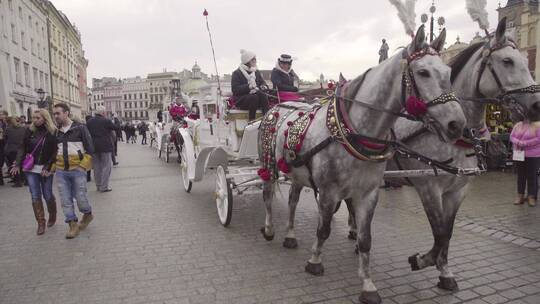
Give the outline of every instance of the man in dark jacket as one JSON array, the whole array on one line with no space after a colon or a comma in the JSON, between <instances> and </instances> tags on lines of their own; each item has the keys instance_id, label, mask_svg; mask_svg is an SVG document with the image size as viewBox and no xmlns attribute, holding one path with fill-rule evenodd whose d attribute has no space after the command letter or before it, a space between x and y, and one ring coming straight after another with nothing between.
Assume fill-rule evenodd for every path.
<instances>
[{"instance_id":1,"label":"man in dark jacket","mask_svg":"<svg viewBox=\"0 0 540 304\"><path fill-rule=\"evenodd\" d=\"M104 107L99 107L95 116L87 122L87 127L92 137L94 145L94 154L92 155L94 174L94 178L98 192L109 192L112 190L109 186L109 182L112 166L113 143L112 141L111 132L116 130L117 128L110 119L105 118L105 111Z\"/></svg>"},{"instance_id":2,"label":"man in dark jacket","mask_svg":"<svg viewBox=\"0 0 540 304\"><path fill-rule=\"evenodd\" d=\"M236 101L236 106L240 109L249 111L249 120L254 120L256 117L256 111L259 109L265 114L269 108L268 97L260 91L268 87L267 86L261 74L257 69L256 62L256 57L254 53L245 50L241 50L241 63L239 68L232 73L231 80L232 91Z\"/></svg>"},{"instance_id":3,"label":"man in dark jacket","mask_svg":"<svg viewBox=\"0 0 540 304\"><path fill-rule=\"evenodd\" d=\"M277 65L272 71L271 76L271 80L273 84L273 88L279 91L290 92L298 92L298 88L293 84L297 76L291 68L292 64L292 57L286 54L282 54L278 59Z\"/></svg>"}]
</instances>

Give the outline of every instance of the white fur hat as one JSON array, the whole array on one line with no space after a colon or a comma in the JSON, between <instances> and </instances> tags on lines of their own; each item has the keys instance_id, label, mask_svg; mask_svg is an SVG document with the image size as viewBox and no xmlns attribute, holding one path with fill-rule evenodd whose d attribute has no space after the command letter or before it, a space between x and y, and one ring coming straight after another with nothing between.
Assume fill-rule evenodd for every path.
<instances>
[{"instance_id":1,"label":"white fur hat","mask_svg":"<svg viewBox=\"0 0 540 304\"><path fill-rule=\"evenodd\" d=\"M256 57L256 54L250 51L249 51L242 49L240 50L241 56L241 62L242 64L246 64L254 58Z\"/></svg>"}]
</instances>

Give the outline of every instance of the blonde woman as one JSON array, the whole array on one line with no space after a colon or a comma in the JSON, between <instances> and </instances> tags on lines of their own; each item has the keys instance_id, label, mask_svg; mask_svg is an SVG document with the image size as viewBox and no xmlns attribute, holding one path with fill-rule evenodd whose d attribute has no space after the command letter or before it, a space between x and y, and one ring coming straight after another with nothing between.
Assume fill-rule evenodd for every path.
<instances>
[{"instance_id":1,"label":"blonde woman","mask_svg":"<svg viewBox=\"0 0 540 304\"><path fill-rule=\"evenodd\" d=\"M538 189L538 176L537 174L540 167L540 122L526 120L516 124L512 131L510 139L513 144L514 154L521 153L524 158L520 161L515 160L518 178L517 180L518 192L518 196L514 204L517 205L523 204L526 200L528 204L532 207L536 205ZM525 197L525 188L527 188L527 197Z\"/></svg>"},{"instance_id":2,"label":"blonde woman","mask_svg":"<svg viewBox=\"0 0 540 304\"><path fill-rule=\"evenodd\" d=\"M30 153L34 159L34 164L30 168L24 164L25 168L22 169L26 176L31 196L34 214L38 224L37 234L42 235L45 231L45 220L43 202L42 198L46 202L49 215L47 226L50 227L55 224L57 211L55 198L52 191L53 177L53 165L56 161L57 149L56 128L48 111L44 109L39 109L34 112L32 118L32 124L27 130L24 136L23 144L17 153L16 166L12 169L12 173L19 173L23 165L23 161Z\"/></svg>"}]
</instances>

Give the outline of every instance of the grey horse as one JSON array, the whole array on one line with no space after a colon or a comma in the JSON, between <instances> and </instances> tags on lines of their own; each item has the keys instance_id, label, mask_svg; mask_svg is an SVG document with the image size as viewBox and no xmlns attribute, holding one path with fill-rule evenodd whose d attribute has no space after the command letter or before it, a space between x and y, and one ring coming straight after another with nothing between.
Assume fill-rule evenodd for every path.
<instances>
[{"instance_id":1,"label":"grey horse","mask_svg":"<svg viewBox=\"0 0 540 304\"><path fill-rule=\"evenodd\" d=\"M535 93L538 89L533 89L536 85L530 74L526 60L515 47L514 43L506 35L506 19L501 19L494 36L487 41L472 45L453 58L450 64L452 68L452 86L459 98L467 120L467 129L476 130L478 135L490 136L485 124L486 103L481 99L498 101L516 116L528 115L538 118L540 113L539 95ZM448 250L456 214L466 194L471 177L446 176L433 177L411 177L401 183L411 183L418 193L431 226L434 239L434 244L430 251L422 255L417 254L408 258L413 271L435 265L440 272L438 287L449 290L456 290L458 286L453 274L448 266ZM423 125L398 118L394 128L397 138L404 141L408 147L424 155L442 161L452 159L452 166L463 168L476 168L479 160L472 155L474 151L471 146L442 143L436 135L427 132L421 133ZM430 169L430 167L411 159L397 158L388 162L388 170ZM350 200L346 200L349 211L350 236L354 236L356 229L354 211ZM482 71L482 61L489 65Z\"/></svg>"},{"instance_id":2,"label":"grey horse","mask_svg":"<svg viewBox=\"0 0 540 304\"><path fill-rule=\"evenodd\" d=\"M338 202L349 197L360 227L357 242L360 249L359 264L359 275L363 283L360 299L362 303L380 303L381 299L370 275L369 264L371 244L371 222L378 198L378 190L386 166L384 161L362 161L352 155L339 143L334 141L311 157L305 166L292 168L288 174L292 184L289 195L289 205L291 212L284 245L291 247L296 245L294 234L294 213L302 187L315 187L318 191L317 201L319 212L317 234L317 239L312 248L312 255L307 263L306 271L314 275L322 275L324 271L321 258L322 246L330 234L332 216ZM403 110L402 95L404 58L411 59L406 67L414 79L418 90L423 98L433 101L451 90L450 69L437 54L443 47L445 39L445 31L430 45L426 44L424 27L421 26L411 44L400 53L385 61L371 70L367 76L362 76L351 82L351 86L360 86L353 93L345 94L348 99L347 112L354 130L358 130L362 135L380 139L388 138L389 132L398 117L394 114ZM426 125L437 131L442 140L452 142L461 136L465 123L465 116L456 100L429 107L423 120ZM291 156L284 149L289 122L296 120L302 113L279 106L268 112L262 121L269 120L279 115L283 120L272 131L276 133L272 148L275 159L283 158L288 162L292 161ZM329 105L325 104L312 118L311 125L305 134L303 144L297 154L307 153L326 139L332 137L327 124ZM266 211L265 227L261 230L266 240L272 240L274 236L271 207L276 184L274 179L263 184L263 195ZM264 126L259 130L259 143L260 159L265 160L264 143L269 141ZM412 59L414 55L426 51L430 54Z\"/></svg>"}]
</instances>

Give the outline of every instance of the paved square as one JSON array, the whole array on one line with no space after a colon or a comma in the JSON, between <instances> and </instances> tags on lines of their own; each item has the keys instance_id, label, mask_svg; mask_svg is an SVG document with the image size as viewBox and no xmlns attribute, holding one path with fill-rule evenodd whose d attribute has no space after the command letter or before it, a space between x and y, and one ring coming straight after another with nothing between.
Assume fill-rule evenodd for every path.
<instances>
[{"instance_id":1,"label":"paved square","mask_svg":"<svg viewBox=\"0 0 540 304\"><path fill-rule=\"evenodd\" d=\"M112 182L113 192L97 194L94 183L87 184L96 220L74 240L65 240L66 225L60 222L41 236L35 236L35 225L27 189L0 188L0 303L314 303L357 303L360 290L354 244L347 239L347 215L344 207L336 215L331 236L323 248L324 277L315 277L303 272L315 234L317 211L311 193L303 193L297 212L298 249L289 250L282 247L287 213L286 202L282 197L275 204L276 240L267 243L258 232L264 221L264 212L260 195L235 196L232 222L229 228L223 228L218 221L213 198L214 178L210 174L203 183L194 184L192 194L185 193L181 185L178 165L174 163L164 164L148 147L120 144L120 166L113 170ZM432 240L429 226L414 189L382 190L373 226L372 274L386 304L401 303L521 303L540 304L540 208L512 205L515 178L509 173L490 173L475 180L459 214L449 254L450 264L458 279L460 291L452 293L435 288L439 274L434 268L412 273L406 258L416 252L425 253L431 246Z\"/></svg>"}]
</instances>

